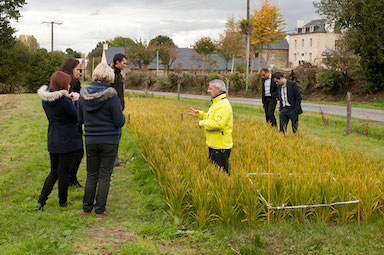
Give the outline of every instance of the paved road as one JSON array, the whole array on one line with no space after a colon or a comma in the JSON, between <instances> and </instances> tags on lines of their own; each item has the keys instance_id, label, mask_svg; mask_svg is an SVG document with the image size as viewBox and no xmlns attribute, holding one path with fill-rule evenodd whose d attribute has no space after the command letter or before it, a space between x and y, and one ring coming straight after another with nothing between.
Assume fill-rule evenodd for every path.
<instances>
[{"instance_id":1,"label":"paved road","mask_svg":"<svg viewBox=\"0 0 384 255\"><path fill-rule=\"evenodd\" d=\"M347 113L346 106L341 106L325 104L321 104L307 103L303 102L302 105L303 111L315 112L319 113L322 112L326 114L336 115L341 116L346 116ZM384 110L364 108L352 107L352 118L380 122L384 123ZM239 98L229 97L230 102L235 103L251 105L262 105L261 99ZM209 96L194 95L188 94L180 94L181 97L186 98L210 100ZM177 93L161 92L151 91L148 93L152 94L164 96L177 96ZM133 93L144 93L144 91L138 90L127 90L128 92Z\"/></svg>"}]
</instances>

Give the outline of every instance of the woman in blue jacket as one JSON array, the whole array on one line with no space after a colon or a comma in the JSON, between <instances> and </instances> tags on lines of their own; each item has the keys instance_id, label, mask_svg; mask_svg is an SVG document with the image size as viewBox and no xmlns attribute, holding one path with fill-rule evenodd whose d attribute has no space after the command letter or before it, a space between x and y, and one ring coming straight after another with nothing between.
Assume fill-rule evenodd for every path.
<instances>
[{"instance_id":1,"label":"woman in blue jacket","mask_svg":"<svg viewBox=\"0 0 384 255\"><path fill-rule=\"evenodd\" d=\"M80 124L84 123L87 164L87 176L82 210L77 212L82 215L89 215L94 208L97 219L107 216L109 213L106 207L107 199L109 191L111 177L113 170L115 158L118 150L118 146L121 134L121 128L125 122L125 118L123 114L120 102L116 90L110 85L113 83L115 74L112 68L105 64L101 63L95 69L92 76L93 81L91 86L82 86L80 93L80 98L78 104L78 120ZM96 204L94 202L96 197Z\"/></svg>"},{"instance_id":2,"label":"woman in blue jacket","mask_svg":"<svg viewBox=\"0 0 384 255\"><path fill-rule=\"evenodd\" d=\"M51 170L44 183L36 208L36 210L42 210L57 180L58 180L58 189L59 203L60 207L67 207L67 196L69 176L69 171L72 166L76 151L80 150L83 146L82 137L78 131L77 120L77 113L74 101L78 101L79 95L76 93L69 94L69 91L71 78L68 74L58 71L52 74L49 87L43 86L37 91L42 100L42 105L49 122L48 131L48 151L50 155L51 166Z\"/></svg>"}]
</instances>

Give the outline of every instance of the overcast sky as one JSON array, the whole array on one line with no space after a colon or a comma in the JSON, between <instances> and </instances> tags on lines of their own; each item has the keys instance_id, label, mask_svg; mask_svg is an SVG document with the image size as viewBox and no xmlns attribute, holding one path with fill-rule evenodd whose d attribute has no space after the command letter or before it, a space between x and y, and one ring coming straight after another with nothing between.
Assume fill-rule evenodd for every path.
<instances>
[{"instance_id":1,"label":"overcast sky","mask_svg":"<svg viewBox=\"0 0 384 255\"><path fill-rule=\"evenodd\" d=\"M53 21L63 23L54 27L54 49L64 51L68 48L87 53L93 49L99 41L111 40L116 36L122 36L137 39L149 40L159 35L166 35L172 38L179 47L189 47L202 36L209 36L213 39L218 39L218 35L223 32L226 21L229 16L246 17L246 0L143 0L139 1L125 0L67 0L63 1L49 0L27 0L27 4L21 10L21 17L18 23L12 23L17 30L16 35L25 34L34 35L41 46L50 50L51 34L50 25L41 23L47 21ZM272 2L279 7L287 23L286 30L290 32L295 28L297 19L304 19L306 23L311 20L319 17L316 13L311 0L273 0ZM251 9L259 8L261 4L260 0L251 0Z\"/></svg>"}]
</instances>

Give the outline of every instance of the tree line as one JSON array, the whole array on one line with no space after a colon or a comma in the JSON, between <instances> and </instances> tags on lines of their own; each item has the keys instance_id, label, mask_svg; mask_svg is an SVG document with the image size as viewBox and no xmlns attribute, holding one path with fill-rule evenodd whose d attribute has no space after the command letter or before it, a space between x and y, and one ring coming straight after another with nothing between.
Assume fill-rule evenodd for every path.
<instances>
[{"instance_id":1,"label":"tree line","mask_svg":"<svg viewBox=\"0 0 384 255\"><path fill-rule=\"evenodd\" d=\"M381 12L384 6L384 1L366 0L349 1L345 0L316 0L314 4L319 14L323 16L341 32L345 39L340 42L339 50L334 52L327 61L327 70L317 77L327 83L330 90L337 91L338 86L348 87L355 78L361 80L362 92L373 93L384 89L384 41L382 36L384 32L384 16ZM7 93L21 91L33 91L42 84L47 84L51 75L67 57L80 57L81 53L69 48L64 52L59 51L51 52L41 48L33 35L24 35L14 38L15 29L10 26L11 19L17 21L20 17L19 9L26 4L25 0L0 1L0 93ZM219 35L219 39L215 41L208 37L202 37L191 45L202 63L202 69L207 70L216 64L214 59L209 58L214 53L219 55L225 60L226 68L232 59L245 56L245 35L250 32L251 38L251 59L275 42L285 37L284 28L286 24L280 10L268 0L264 0L260 8L252 11L250 22L243 19L228 18L224 31ZM96 46L88 55L88 63L98 64L101 60L104 42L114 46L126 47L126 54L130 63L146 71L149 64L154 61L158 51L160 64L169 72L179 54L177 46L170 37L161 34L149 41L118 36L111 40L98 42ZM92 69L92 64L87 66L88 72Z\"/></svg>"}]
</instances>

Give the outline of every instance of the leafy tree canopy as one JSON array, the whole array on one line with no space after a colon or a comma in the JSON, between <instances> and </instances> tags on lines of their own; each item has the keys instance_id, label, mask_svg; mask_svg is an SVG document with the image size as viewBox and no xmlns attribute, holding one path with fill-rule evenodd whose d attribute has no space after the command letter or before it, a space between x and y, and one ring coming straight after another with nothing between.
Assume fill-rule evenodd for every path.
<instances>
[{"instance_id":1,"label":"leafy tree canopy","mask_svg":"<svg viewBox=\"0 0 384 255\"><path fill-rule=\"evenodd\" d=\"M1 46L5 47L9 47L14 43L15 39L13 36L15 29L10 26L10 20L18 20L20 16L20 13L18 9L22 7L26 2L25 0L3 0L1 1L0 2L0 48Z\"/></svg>"},{"instance_id":2,"label":"leafy tree canopy","mask_svg":"<svg viewBox=\"0 0 384 255\"><path fill-rule=\"evenodd\" d=\"M384 30L384 17L383 13L384 7L384 1L370 0L319 0L313 3L317 9L317 13L323 16L327 19L328 23L333 24L345 34L348 47L356 54L360 56L360 67L366 78L369 83L367 88L371 93L379 90L384 89L384 42L383 38Z\"/></svg>"}]
</instances>

